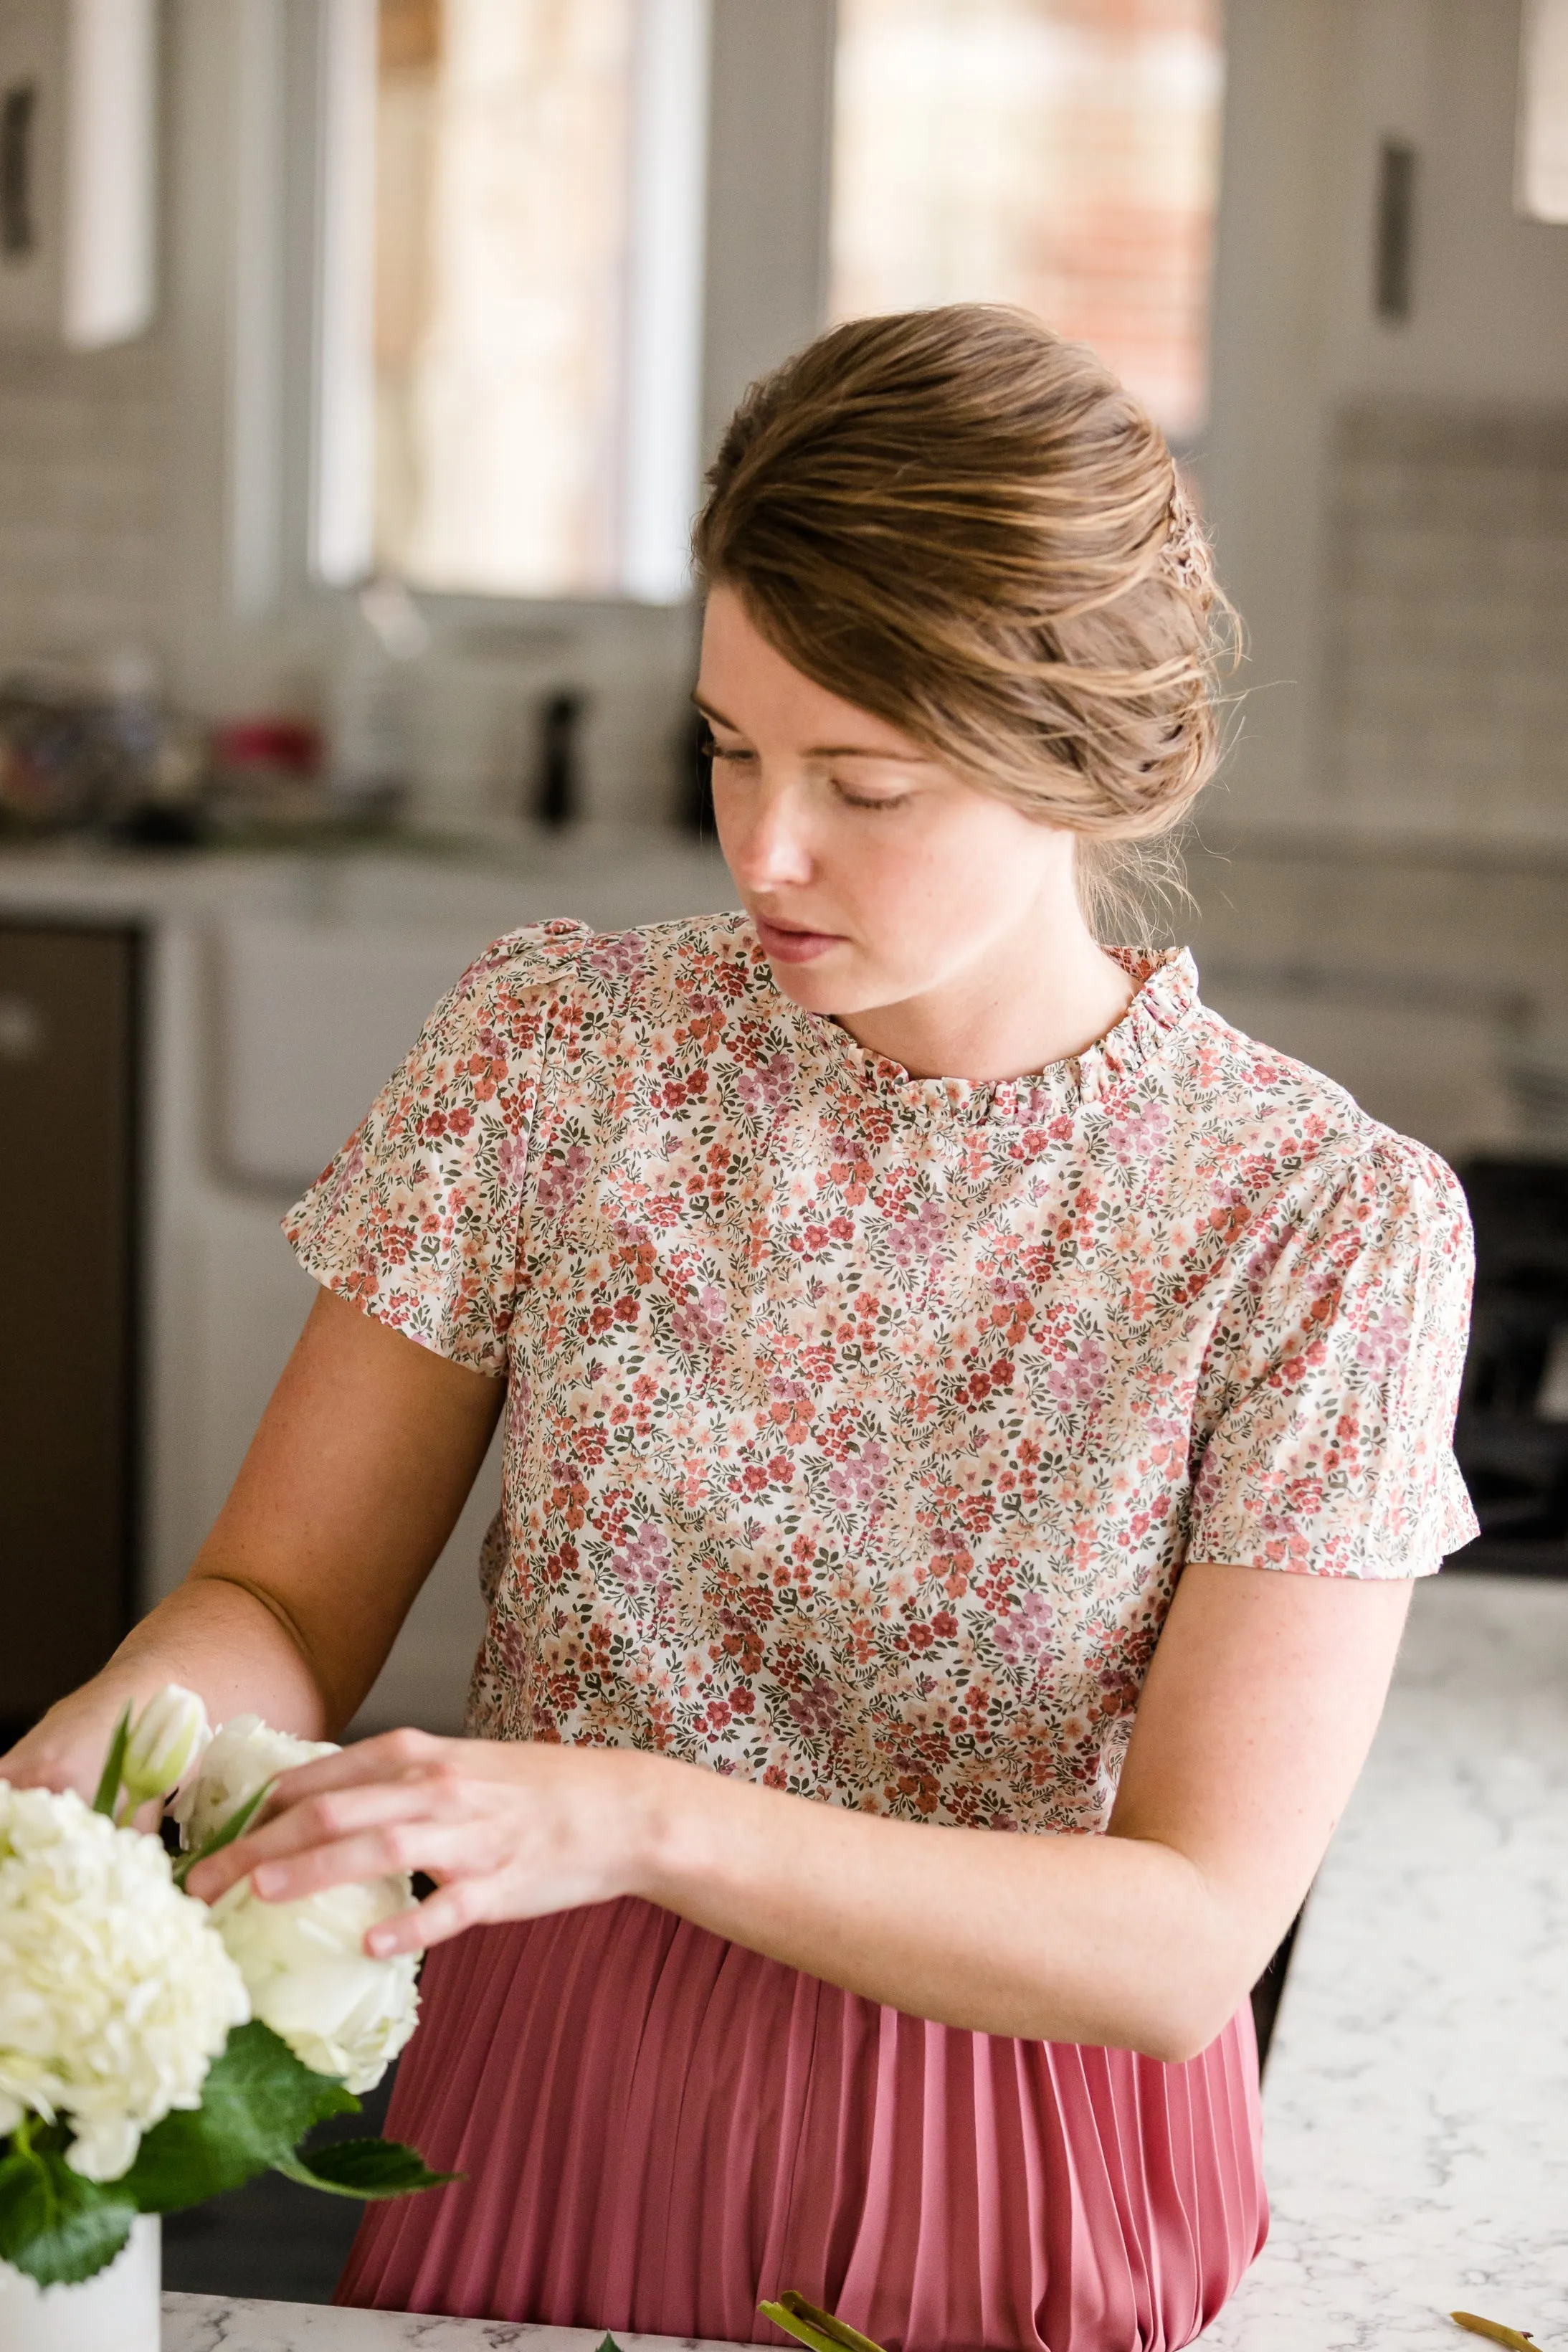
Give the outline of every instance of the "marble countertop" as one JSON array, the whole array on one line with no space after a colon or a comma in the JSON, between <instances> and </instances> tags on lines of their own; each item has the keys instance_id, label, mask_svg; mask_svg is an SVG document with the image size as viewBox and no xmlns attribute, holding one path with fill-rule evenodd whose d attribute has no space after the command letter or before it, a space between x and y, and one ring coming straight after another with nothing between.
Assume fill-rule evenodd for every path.
<instances>
[{"instance_id":1,"label":"marble countertop","mask_svg":"<svg viewBox=\"0 0 1568 2352\"><path fill-rule=\"evenodd\" d=\"M1568 2346L1568 1584L1452 1573L1419 1587L1394 1689L1370 1761L1322 1869L1295 1948L1269 2065L1264 2101L1273 2229L1263 2255L1202 2341L1213 2352L1446 2352L1477 2343L1446 2317L1456 2305ZM598 2332L172 2295L165 2297L164 2352L467 2352L528 2344L530 2352L596 2352ZM666 2346L668 2339L626 2336L622 2352Z\"/></svg>"},{"instance_id":2,"label":"marble countertop","mask_svg":"<svg viewBox=\"0 0 1568 2352\"><path fill-rule=\"evenodd\" d=\"M527 2345L529 2352L597 2352L604 2332L516 2323L340 2310L308 2305L169 2294L164 2298L162 2352L396 2352L396 2347L418 2347L418 2352L506 2352ZM617 2334L615 2341L622 2352L743 2352L741 2347L644 2335Z\"/></svg>"},{"instance_id":3,"label":"marble countertop","mask_svg":"<svg viewBox=\"0 0 1568 2352\"><path fill-rule=\"evenodd\" d=\"M1275 2220L1268 2247L1203 2341L1214 2352L1436 2352L1478 2343L1446 2318L1458 2306L1534 2334L1543 2349L1568 2340L1568 1583L1451 1573L1418 1589L1394 1689L1368 1765L1319 1876L1288 1976L1265 2085L1266 2162Z\"/></svg>"}]
</instances>

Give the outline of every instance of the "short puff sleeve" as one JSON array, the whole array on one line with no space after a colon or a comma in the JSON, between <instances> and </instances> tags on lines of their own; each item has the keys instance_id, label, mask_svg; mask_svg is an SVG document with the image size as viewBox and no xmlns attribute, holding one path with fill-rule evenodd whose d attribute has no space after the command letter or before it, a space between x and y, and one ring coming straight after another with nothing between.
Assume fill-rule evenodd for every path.
<instances>
[{"instance_id":1,"label":"short puff sleeve","mask_svg":"<svg viewBox=\"0 0 1568 2352\"><path fill-rule=\"evenodd\" d=\"M327 1288L440 1355L491 1376L503 1376L517 1276L519 1221L527 1192L530 1139L554 1013L585 927L559 921L508 934L476 962L431 1015L411 1052L383 1088L361 1126L284 1221L284 1231L303 1267Z\"/></svg>"},{"instance_id":2,"label":"short puff sleeve","mask_svg":"<svg viewBox=\"0 0 1568 2352\"><path fill-rule=\"evenodd\" d=\"M1431 1572L1479 1530L1450 1446L1468 1330L1474 1257L1468 1213L1457 1178L1433 1153L1384 1130L1351 1163L1323 1171L1257 1239L1208 1348L1186 1556L1194 1559L1345 1577L1400 1579Z\"/></svg>"}]
</instances>

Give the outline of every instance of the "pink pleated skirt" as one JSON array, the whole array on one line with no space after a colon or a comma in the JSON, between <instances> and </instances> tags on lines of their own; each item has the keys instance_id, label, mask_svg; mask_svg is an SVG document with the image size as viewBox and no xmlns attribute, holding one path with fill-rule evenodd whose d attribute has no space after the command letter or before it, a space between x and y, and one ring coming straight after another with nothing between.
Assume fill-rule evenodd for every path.
<instances>
[{"instance_id":1,"label":"pink pleated skirt","mask_svg":"<svg viewBox=\"0 0 1568 2352\"><path fill-rule=\"evenodd\" d=\"M1195 2061L1169 2065L1121 2051L991 2037L924 2021L821 1983L632 1898L520 1925L476 1929L433 1952L424 1967L423 2022L402 2060L386 2127L461 2183L368 2210L336 2298L347 2305L746 2342L785 2343L756 2306L791 2286L894 2352L1173 2352L1214 2317L1264 2242L1268 2213L1260 2170L1257 2053L1249 2008Z\"/></svg>"}]
</instances>

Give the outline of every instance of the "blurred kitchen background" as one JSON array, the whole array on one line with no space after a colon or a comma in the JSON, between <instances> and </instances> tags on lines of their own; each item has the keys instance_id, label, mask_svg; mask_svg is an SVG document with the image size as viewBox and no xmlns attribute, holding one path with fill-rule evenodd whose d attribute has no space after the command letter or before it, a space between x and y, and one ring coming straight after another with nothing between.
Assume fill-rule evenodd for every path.
<instances>
[{"instance_id":1,"label":"blurred kitchen background","mask_svg":"<svg viewBox=\"0 0 1568 2352\"><path fill-rule=\"evenodd\" d=\"M220 1503L312 1296L277 1233L278 1214L342 1139L464 962L503 929L556 913L616 927L733 903L705 817L687 705L696 641L684 546L702 463L747 382L836 316L959 297L1003 297L1097 344L1166 425L1200 494L1250 641L1230 756L1188 851L1192 904L1166 909L1225 1014L1324 1070L1461 1167L1478 1223L1482 1273L1460 1442L1486 1533L1463 1564L1568 1571L1568 5L1562 0L0 0L0 1720L15 1728L97 1664L132 1613L175 1583ZM494 1463L360 1721L455 1727L480 1621L474 1567Z\"/></svg>"}]
</instances>

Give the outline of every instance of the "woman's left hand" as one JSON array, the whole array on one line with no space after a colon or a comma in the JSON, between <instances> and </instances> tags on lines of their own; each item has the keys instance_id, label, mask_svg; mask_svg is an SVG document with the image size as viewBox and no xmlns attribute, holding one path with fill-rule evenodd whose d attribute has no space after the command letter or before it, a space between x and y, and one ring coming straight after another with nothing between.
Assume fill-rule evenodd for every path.
<instances>
[{"instance_id":1,"label":"woman's left hand","mask_svg":"<svg viewBox=\"0 0 1568 2352\"><path fill-rule=\"evenodd\" d=\"M260 1824L191 1872L187 1891L210 1902L248 1873L256 1894L268 1901L295 1900L334 1885L400 1872L423 1872L438 1883L423 1902L378 1925L366 1936L366 1950L377 1958L431 1947L477 1923L526 1918L635 1892L657 1795L674 1769L666 1759L624 1750L444 1738L407 1728L366 1740L281 1776Z\"/></svg>"},{"instance_id":2,"label":"woman's left hand","mask_svg":"<svg viewBox=\"0 0 1568 2352\"><path fill-rule=\"evenodd\" d=\"M438 1882L427 1900L371 1929L365 1948L379 1957L434 1945L477 1923L527 1918L627 1895L659 1904L701 1928L875 2001L977 2032L1135 2049L1170 2064L1192 2059L1225 2027L1298 1908L1359 1770L1382 1706L1410 1596L1407 1580L1281 1574L1248 1566L1192 1562L1183 1570L1143 1691L1107 1833L1042 1831L1019 1836L890 1817L641 1751L443 1739L404 1729L284 1774L261 1825L192 1873L191 1890L210 1899L247 1873L263 1898L281 1901L406 1869Z\"/></svg>"}]
</instances>

